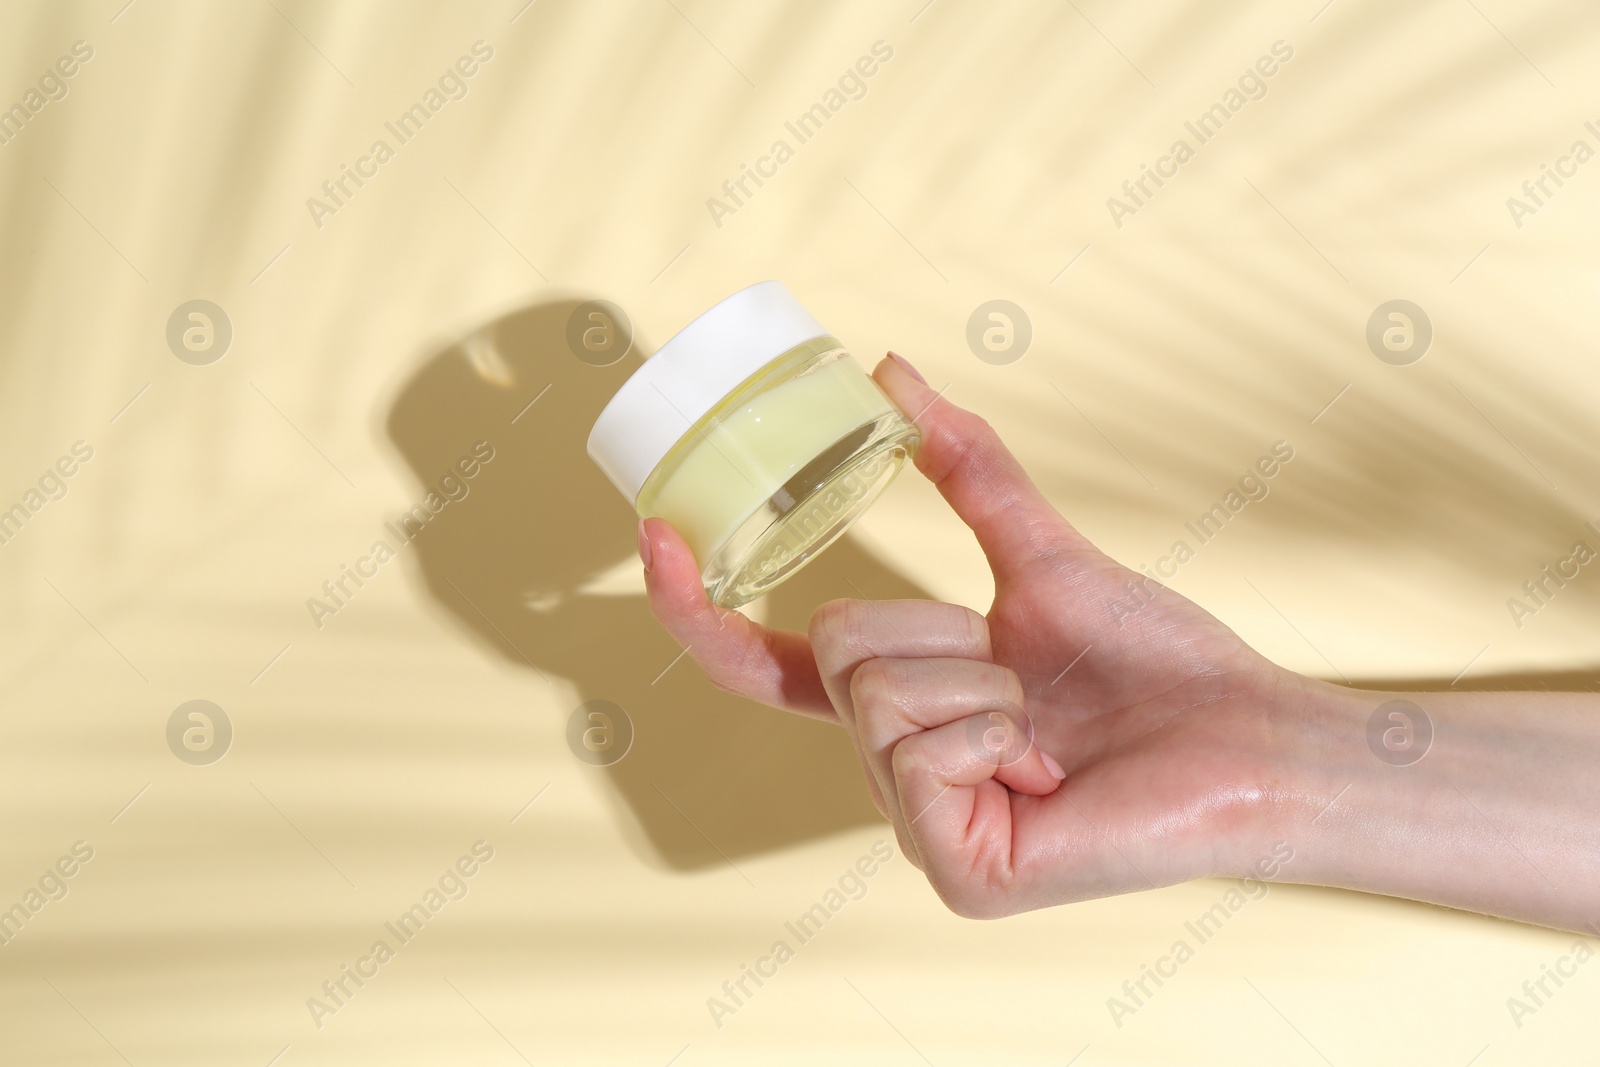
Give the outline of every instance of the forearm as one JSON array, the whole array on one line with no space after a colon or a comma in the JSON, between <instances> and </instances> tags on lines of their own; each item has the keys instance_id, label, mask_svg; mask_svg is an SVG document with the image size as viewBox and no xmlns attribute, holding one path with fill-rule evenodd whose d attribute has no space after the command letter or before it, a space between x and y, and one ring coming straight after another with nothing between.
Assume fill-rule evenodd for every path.
<instances>
[{"instance_id":1,"label":"forearm","mask_svg":"<svg viewBox=\"0 0 1600 1067\"><path fill-rule=\"evenodd\" d=\"M1264 802L1269 830L1296 850L1280 878L1404 897L1566 929L1600 933L1600 695L1565 693L1376 693L1313 682L1293 688L1302 695L1297 707L1274 710L1272 734L1280 777L1271 777ZM1421 751L1431 724L1431 744ZM1380 707L1377 727L1368 726Z\"/></svg>"}]
</instances>

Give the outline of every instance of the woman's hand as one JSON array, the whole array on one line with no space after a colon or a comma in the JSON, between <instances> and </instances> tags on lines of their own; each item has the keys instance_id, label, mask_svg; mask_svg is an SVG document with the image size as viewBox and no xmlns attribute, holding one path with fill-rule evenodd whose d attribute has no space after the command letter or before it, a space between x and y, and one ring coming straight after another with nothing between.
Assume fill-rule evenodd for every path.
<instances>
[{"instance_id":1,"label":"woman's hand","mask_svg":"<svg viewBox=\"0 0 1600 1067\"><path fill-rule=\"evenodd\" d=\"M986 422L937 396L905 363L885 359L874 377L923 432L917 464L974 533L993 570L996 596L987 616L942 602L835 601L817 609L807 635L770 630L708 603L693 555L671 527L656 519L640 525L651 610L720 687L778 707L839 721L856 745L874 801L895 827L901 846L955 912L984 918L1212 875L1255 876L1383 893L1600 934L1600 698L1591 693L1374 693L1329 685L1276 668L1200 607L1094 549L1046 502ZM1379 742L1392 722L1425 731L1430 746L1398 759Z\"/></svg>"},{"instance_id":2,"label":"woman's hand","mask_svg":"<svg viewBox=\"0 0 1600 1067\"><path fill-rule=\"evenodd\" d=\"M993 570L997 596L986 618L965 607L934 602L835 601L818 608L807 635L773 631L708 603L692 553L668 524L650 519L640 529L652 609L718 686L766 703L839 720L859 750L874 801L895 826L903 851L924 870L944 900L961 915L992 916L1220 873L1243 873L1256 856L1257 816L1274 788L1267 757L1276 710L1301 696L1303 685L1256 654L1210 614L1096 550L1048 504L984 420L951 404L891 358L874 375L900 408L915 415L924 439L916 461L976 536Z\"/></svg>"}]
</instances>

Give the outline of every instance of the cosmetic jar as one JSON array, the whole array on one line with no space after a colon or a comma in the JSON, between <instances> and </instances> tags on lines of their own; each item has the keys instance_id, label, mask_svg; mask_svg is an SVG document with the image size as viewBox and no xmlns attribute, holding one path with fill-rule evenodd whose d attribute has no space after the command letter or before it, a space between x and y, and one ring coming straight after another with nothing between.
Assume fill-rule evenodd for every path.
<instances>
[{"instance_id":1,"label":"cosmetic jar","mask_svg":"<svg viewBox=\"0 0 1600 1067\"><path fill-rule=\"evenodd\" d=\"M628 379L602 411L588 438L588 453L641 517L662 517L681 533L696 556L709 597L721 607L736 607L755 599L800 569L836 539L885 488L920 441L917 429L852 357L778 281L749 286L713 307L672 337Z\"/></svg>"}]
</instances>

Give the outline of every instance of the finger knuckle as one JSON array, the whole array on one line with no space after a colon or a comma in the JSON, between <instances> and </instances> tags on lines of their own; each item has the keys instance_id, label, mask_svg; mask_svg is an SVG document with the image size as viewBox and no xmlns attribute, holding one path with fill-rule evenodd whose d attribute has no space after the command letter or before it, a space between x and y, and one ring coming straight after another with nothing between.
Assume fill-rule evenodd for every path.
<instances>
[{"instance_id":1,"label":"finger knuckle","mask_svg":"<svg viewBox=\"0 0 1600 1067\"><path fill-rule=\"evenodd\" d=\"M915 735L895 745L890 757L890 764L896 783L903 788L905 783L928 773L930 767L922 746Z\"/></svg>"},{"instance_id":2,"label":"finger knuckle","mask_svg":"<svg viewBox=\"0 0 1600 1067\"><path fill-rule=\"evenodd\" d=\"M964 884L953 884L945 879L930 877L930 883L946 908L959 917L972 920L987 920L1001 917L1009 913L988 895L975 891Z\"/></svg>"},{"instance_id":3,"label":"finger knuckle","mask_svg":"<svg viewBox=\"0 0 1600 1067\"><path fill-rule=\"evenodd\" d=\"M697 660L705 677L715 689L723 692L736 694L740 692L740 683L744 674L737 665L721 659Z\"/></svg>"},{"instance_id":4,"label":"finger knuckle","mask_svg":"<svg viewBox=\"0 0 1600 1067\"><path fill-rule=\"evenodd\" d=\"M899 673L892 662L882 659L867 659L857 666L850 678L850 695L858 714L876 714L893 705L899 688Z\"/></svg>"},{"instance_id":5,"label":"finger knuckle","mask_svg":"<svg viewBox=\"0 0 1600 1067\"><path fill-rule=\"evenodd\" d=\"M998 434L987 420L972 412L962 410L949 426L955 438L952 467L963 466L980 472L994 465L994 454L999 443Z\"/></svg>"},{"instance_id":6,"label":"finger knuckle","mask_svg":"<svg viewBox=\"0 0 1600 1067\"><path fill-rule=\"evenodd\" d=\"M930 876L930 884L941 901L949 911L961 918L973 919L979 917L975 912L971 898L963 891L948 884L942 879L937 879Z\"/></svg>"},{"instance_id":7,"label":"finger knuckle","mask_svg":"<svg viewBox=\"0 0 1600 1067\"><path fill-rule=\"evenodd\" d=\"M696 654L691 647L691 656L700 666L703 674L716 690L741 696L749 681L749 673L746 668L748 652L728 652L718 651L707 654Z\"/></svg>"},{"instance_id":8,"label":"finger knuckle","mask_svg":"<svg viewBox=\"0 0 1600 1067\"><path fill-rule=\"evenodd\" d=\"M986 655L990 653L990 643L988 622L986 617L972 608L963 606L961 609L967 638L971 646Z\"/></svg>"},{"instance_id":9,"label":"finger knuckle","mask_svg":"<svg viewBox=\"0 0 1600 1067\"><path fill-rule=\"evenodd\" d=\"M1000 666L996 666L1000 696L1003 701L1021 711L1025 708L1026 694L1019 675L1011 668Z\"/></svg>"},{"instance_id":10,"label":"finger knuckle","mask_svg":"<svg viewBox=\"0 0 1600 1067\"><path fill-rule=\"evenodd\" d=\"M994 442L998 440L998 436L991 423L984 417L974 412L966 411L961 422L961 429L968 438L981 446L990 446Z\"/></svg>"},{"instance_id":11,"label":"finger knuckle","mask_svg":"<svg viewBox=\"0 0 1600 1067\"><path fill-rule=\"evenodd\" d=\"M969 457L975 446L965 423L960 419L953 417L941 421L932 429L918 458L922 469L932 482L939 485L969 461Z\"/></svg>"},{"instance_id":12,"label":"finger knuckle","mask_svg":"<svg viewBox=\"0 0 1600 1067\"><path fill-rule=\"evenodd\" d=\"M808 634L815 647L831 650L842 648L847 642L850 634L853 601L843 599L836 599L822 604L812 614L808 628Z\"/></svg>"},{"instance_id":13,"label":"finger knuckle","mask_svg":"<svg viewBox=\"0 0 1600 1067\"><path fill-rule=\"evenodd\" d=\"M845 662L864 659L873 656L884 640L884 607L870 600L858 599L843 599L823 606L829 610L823 620L822 647L831 658ZM813 645L818 641L813 635Z\"/></svg>"}]
</instances>

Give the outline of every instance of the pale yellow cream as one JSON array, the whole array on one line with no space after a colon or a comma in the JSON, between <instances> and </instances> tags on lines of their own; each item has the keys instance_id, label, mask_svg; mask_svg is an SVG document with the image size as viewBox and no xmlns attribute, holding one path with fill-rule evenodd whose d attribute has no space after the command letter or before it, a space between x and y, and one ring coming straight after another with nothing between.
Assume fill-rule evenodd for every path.
<instances>
[{"instance_id":1,"label":"pale yellow cream","mask_svg":"<svg viewBox=\"0 0 1600 1067\"><path fill-rule=\"evenodd\" d=\"M645 484L635 505L639 516L665 518L683 535L702 565L744 522L788 480L830 446L864 424L896 409L853 359L847 356L824 363L799 377L790 378L714 413L681 443Z\"/></svg>"}]
</instances>

